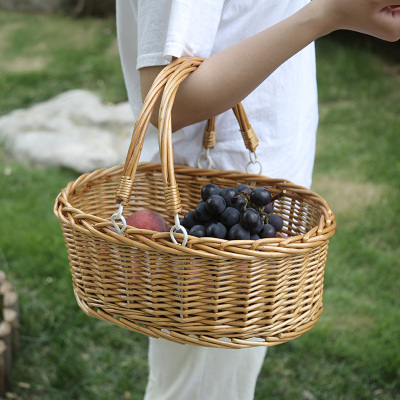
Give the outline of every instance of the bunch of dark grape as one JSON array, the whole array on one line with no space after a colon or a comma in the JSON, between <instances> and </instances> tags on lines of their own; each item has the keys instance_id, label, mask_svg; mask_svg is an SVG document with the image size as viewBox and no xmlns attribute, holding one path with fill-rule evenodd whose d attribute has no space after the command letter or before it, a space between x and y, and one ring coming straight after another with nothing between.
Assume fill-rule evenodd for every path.
<instances>
[{"instance_id":1,"label":"bunch of dark grape","mask_svg":"<svg viewBox=\"0 0 400 400\"><path fill-rule=\"evenodd\" d=\"M209 183L201 188L201 200L194 209L190 211L180 220L180 224L187 229L189 235L200 237L213 237L221 239L234 240L255 240L265 238L272 238L276 237L276 233L282 229L284 223L282 217L278 214L274 212L274 201L278 195L273 198L269 190L263 187L258 187L251 189L247 184L239 184L235 188L229 187L222 189L216 184Z\"/></svg>"}]
</instances>

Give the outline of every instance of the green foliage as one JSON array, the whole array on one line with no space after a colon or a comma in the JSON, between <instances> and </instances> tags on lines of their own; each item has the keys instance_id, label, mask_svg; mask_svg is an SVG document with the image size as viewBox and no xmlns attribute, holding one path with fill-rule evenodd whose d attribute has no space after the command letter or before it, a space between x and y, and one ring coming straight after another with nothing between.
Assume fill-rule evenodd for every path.
<instances>
[{"instance_id":1,"label":"green foliage","mask_svg":"<svg viewBox=\"0 0 400 400\"><path fill-rule=\"evenodd\" d=\"M399 66L361 47L348 47L330 37L318 41L318 73L321 116L313 189L326 198L337 215L338 231L331 241L325 277L324 312L316 326L300 338L286 344L270 348L257 386L256 399L289 400L400 400L400 394L400 301L399 228L400 224L399 147ZM56 168L36 168L15 162L0 147L0 269L4 270L20 296L21 314L21 349L13 368L12 378L14 395L23 400L79 400L142 399L147 379L147 338L143 336L86 316L78 307L73 295L67 257L60 226L52 211L55 198L62 187L78 176L74 171ZM1 114L51 97L71 88L85 88L100 93L106 101L126 100L115 39L115 26L112 20L74 20L57 16L34 16L0 12L1 36L0 86L3 95L0 100Z\"/></svg>"}]
</instances>

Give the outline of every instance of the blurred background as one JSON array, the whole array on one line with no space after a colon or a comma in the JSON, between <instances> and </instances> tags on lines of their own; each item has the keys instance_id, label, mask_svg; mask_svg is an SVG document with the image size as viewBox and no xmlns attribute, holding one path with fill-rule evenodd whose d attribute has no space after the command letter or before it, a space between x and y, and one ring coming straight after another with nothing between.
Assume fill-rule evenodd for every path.
<instances>
[{"instance_id":1,"label":"blurred background","mask_svg":"<svg viewBox=\"0 0 400 400\"><path fill-rule=\"evenodd\" d=\"M134 120L128 105L121 69L116 38L114 1L102 0L0 0L0 269L4 274L0 292L6 281L17 296L19 330L15 333L19 345L13 350L7 377L0 377L1 398L31 400L77 400L142 399L147 379L147 337L86 316L78 307L73 294L67 256L59 223L52 211L55 198L61 189L83 172L123 162ZM317 40L320 119L314 177L312 189L323 196L337 215L338 229L331 241L325 274L324 311L316 326L297 340L269 349L257 387L256 400L371 400L400 400L400 90L400 43L387 43L362 35L342 31Z\"/></svg>"}]
</instances>

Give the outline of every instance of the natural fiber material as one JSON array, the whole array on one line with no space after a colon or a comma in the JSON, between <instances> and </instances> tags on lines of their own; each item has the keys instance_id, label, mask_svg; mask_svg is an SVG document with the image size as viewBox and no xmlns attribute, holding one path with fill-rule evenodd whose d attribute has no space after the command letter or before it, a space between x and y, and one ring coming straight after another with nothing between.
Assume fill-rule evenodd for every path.
<instances>
[{"instance_id":1,"label":"natural fiber material","mask_svg":"<svg viewBox=\"0 0 400 400\"><path fill-rule=\"evenodd\" d=\"M207 121L206 127L204 133L203 143L203 147L206 149L212 149L215 147L216 143L215 119L216 118L212 118Z\"/></svg>"},{"instance_id":2,"label":"natural fiber material","mask_svg":"<svg viewBox=\"0 0 400 400\"><path fill-rule=\"evenodd\" d=\"M201 60L181 59L168 66L156 80L136 123L125 165L84 174L61 191L56 200L54 211L61 223L69 256L74 292L79 306L89 315L153 337L161 337L175 342L225 348L238 348L256 346L272 346L299 337L314 326L322 311L323 279L329 239L334 235L336 224L334 215L324 199L315 193L288 181L234 171L221 171L173 165L170 125L170 112L176 88L186 75L200 64ZM274 196L285 190L285 194L275 201L275 210L286 222L278 238L253 241L231 241L213 238L189 237L186 246L172 243L170 234L138 229L128 226L123 235L115 232L110 221L121 200L125 204L123 213L126 217L141 207L160 212L172 227L176 211L182 215L194 208L199 200L201 187L211 182L223 187L235 186L239 183L267 187ZM161 164L138 163L142 143L155 100L165 86L160 115L160 140ZM129 199L122 200L117 191L127 176L133 183ZM182 244L183 234L174 233L177 242Z\"/></svg>"}]
</instances>

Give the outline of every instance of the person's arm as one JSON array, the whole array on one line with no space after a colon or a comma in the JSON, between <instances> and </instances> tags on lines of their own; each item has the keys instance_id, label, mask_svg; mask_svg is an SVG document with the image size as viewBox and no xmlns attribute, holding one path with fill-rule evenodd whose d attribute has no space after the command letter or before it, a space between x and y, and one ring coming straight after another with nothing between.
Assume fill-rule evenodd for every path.
<instances>
[{"instance_id":1,"label":"person's arm","mask_svg":"<svg viewBox=\"0 0 400 400\"><path fill-rule=\"evenodd\" d=\"M298 12L279 23L249 38L210 57L179 86L172 112L173 131L219 114L234 106L241 101L266 79L279 66L299 51L315 40L335 30L346 29L368 34L390 41L400 40L400 6L389 7L387 0L314 0ZM143 68L140 72L142 95L145 96L156 76L162 68L161 66ZM157 127L157 113L152 116L151 123Z\"/></svg>"}]
</instances>

